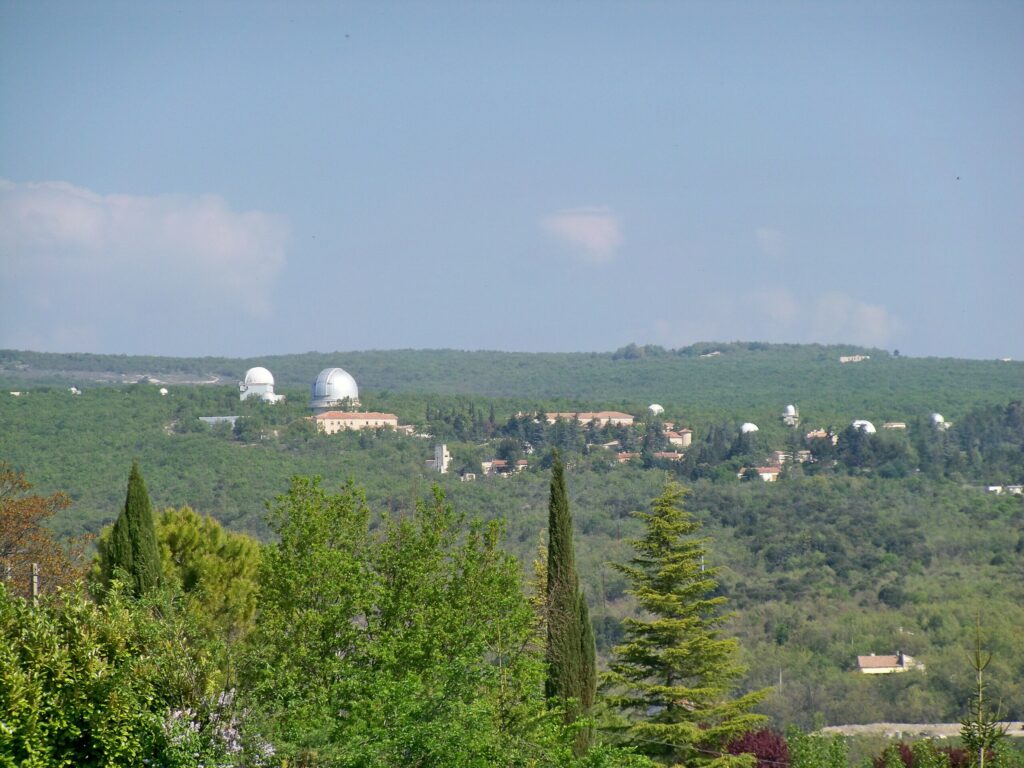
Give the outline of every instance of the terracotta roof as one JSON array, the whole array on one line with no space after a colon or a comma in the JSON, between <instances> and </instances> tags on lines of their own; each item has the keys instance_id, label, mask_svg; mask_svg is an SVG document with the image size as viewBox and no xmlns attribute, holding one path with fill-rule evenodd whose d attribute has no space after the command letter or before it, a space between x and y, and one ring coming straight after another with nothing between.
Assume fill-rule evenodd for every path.
<instances>
[{"instance_id":1,"label":"terracotta roof","mask_svg":"<svg viewBox=\"0 0 1024 768\"><path fill-rule=\"evenodd\" d=\"M395 414L374 412L349 412L331 411L315 415L314 418L318 420L324 420L329 419L345 421L366 420L392 420L397 421L397 417Z\"/></svg>"},{"instance_id":2,"label":"terracotta roof","mask_svg":"<svg viewBox=\"0 0 1024 768\"><path fill-rule=\"evenodd\" d=\"M878 668L901 667L899 655L869 655L867 656L857 656L859 668Z\"/></svg>"},{"instance_id":3,"label":"terracotta roof","mask_svg":"<svg viewBox=\"0 0 1024 768\"><path fill-rule=\"evenodd\" d=\"M548 420L552 420L560 418L568 420L578 419L584 423L597 419L625 419L634 420L634 415L625 413L612 411L601 411L599 412L552 412L544 414Z\"/></svg>"}]
</instances>

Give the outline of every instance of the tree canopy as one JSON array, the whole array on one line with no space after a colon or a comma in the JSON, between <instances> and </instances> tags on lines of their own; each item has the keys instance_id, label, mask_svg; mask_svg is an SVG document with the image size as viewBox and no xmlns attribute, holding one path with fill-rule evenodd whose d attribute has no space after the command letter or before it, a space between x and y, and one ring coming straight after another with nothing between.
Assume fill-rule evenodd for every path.
<instances>
[{"instance_id":1,"label":"tree canopy","mask_svg":"<svg viewBox=\"0 0 1024 768\"><path fill-rule=\"evenodd\" d=\"M636 553L628 564L614 566L625 574L639 606L651 618L635 617L625 619L626 642L614 649L608 682L612 692L609 699L630 718L626 738L641 751L669 765L731 766L752 765L748 756L726 754L727 744L763 723L765 718L750 711L765 694L759 691L735 697L734 692L743 670L736 661L739 642L722 635L724 597L715 594L715 569L705 565L705 540L694 537L701 525L681 506L686 490L671 483L651 505L651 511L634 513L644 522L644 535L632 542Z\"/></svg>"}]
</instances>

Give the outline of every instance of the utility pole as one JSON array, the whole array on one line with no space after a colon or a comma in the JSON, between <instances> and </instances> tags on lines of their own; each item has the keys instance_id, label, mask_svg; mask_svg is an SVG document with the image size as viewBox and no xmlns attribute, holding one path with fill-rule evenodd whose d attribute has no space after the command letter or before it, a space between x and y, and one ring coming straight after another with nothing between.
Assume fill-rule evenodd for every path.
<instances>
[{"instance_id":1,"label":"utility pole","mask_svg":"<svg viewBox=\"0 0 1024 768\"><path fill-rule=\"evenodd\" d=\"M33 604L37 603L39 591L39 564L34 562L31 565L31 592Z\"/></svg>"}]
</instances>

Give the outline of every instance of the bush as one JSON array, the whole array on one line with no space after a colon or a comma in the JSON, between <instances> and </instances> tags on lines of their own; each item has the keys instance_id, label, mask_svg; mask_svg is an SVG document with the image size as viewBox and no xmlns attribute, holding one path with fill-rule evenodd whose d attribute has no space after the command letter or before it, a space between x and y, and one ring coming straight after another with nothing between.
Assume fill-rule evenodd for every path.
<instances>
[{"instance_id":1,"label":"bush","mask_svg":"<svg viewBox=\"0 0 1024 768\"><path fill-rule=\"evenodd\" d=\"M787 768L790 764L790 754L786 740L781 734L771 729L764 729L756 731L748 732L728 745L727 750L729 754L737 755L742 754L753 754L757 759L757 768Z\"/></svg>"}]
</instances>

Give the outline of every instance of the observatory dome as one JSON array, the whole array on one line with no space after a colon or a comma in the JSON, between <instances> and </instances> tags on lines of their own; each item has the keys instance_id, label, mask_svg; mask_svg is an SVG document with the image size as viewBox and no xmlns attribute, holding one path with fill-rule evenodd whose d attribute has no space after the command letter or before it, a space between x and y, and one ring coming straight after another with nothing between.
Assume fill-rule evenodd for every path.
<instances>
[{"instance_id":1,"label":"observatory dome","mask_svg":"<svg viewBox=\"0 0 1024 768\"><path fill-rule=\"evenodd\" d=\"M864 420L856 420L851 423L853 427L867 434L876 434L876 427L870 421Z\"/></svg>"},{"instance_id":2,"label":"observatory dome","mask_svg":"<svg viewBox=\"0 0 1024 768\"><path fill-rule=\"evenodd\" d=\"M654 415L660 415L664 413L664 408L659 404L656 403L649 405L648 410Z\"/></svg>"},{"instance_id":3,"label":"observatory dome","mask_svg":"<svg viewBox=\"0 0 1024 768\"><path fill-rule=\"evenodd\" d=\"M932 413L930 417L933 424L944 424L945 420L941 413Z\"/></svg>"},{"instance_id":4,"label":"observatory dome","mask_svg":"<svg viewBox=\"0 0 1024 768\"><path fill-rule=\"evenodd\" d=\"M785 406L783 413L784 416L797 416L797 411L795 405L790 404Z\"/></svg>"},{"instance_id":5,"label":"observatory dome","mask_svg":"<svg viewBox=\"0 0 1024 768\"><path fill-rule=\"evenodd\" d=\"M747 434L759 431L758 425L750 422L746 422L741 425L740 430L742 434Z\"/></svg>"},{"instance_id":6,"label":"observatory dome","mask_svg":"<svg viewBox=\"0 0 1024 768\"><path fill-rule=\"evenodd\" d=\"M273 377L270 371L263 367L254 367L247 371L244 379L244 383L249 386L256 385L268 385L273 386L275 382Z\"/></svg>"},{"instance_id":7,"label":"observatory dome","mask_svg":"<svg viewBox=\"0 0 1024 768\"><path fill-rule=\"evenodd\" d=\"M315 410L326 409L339 405L347 399L354 403L358 401L358 387L353 377L342 368L335 367L322 370L312 386L310 407Z\"/></svg>"}]
</instances>

